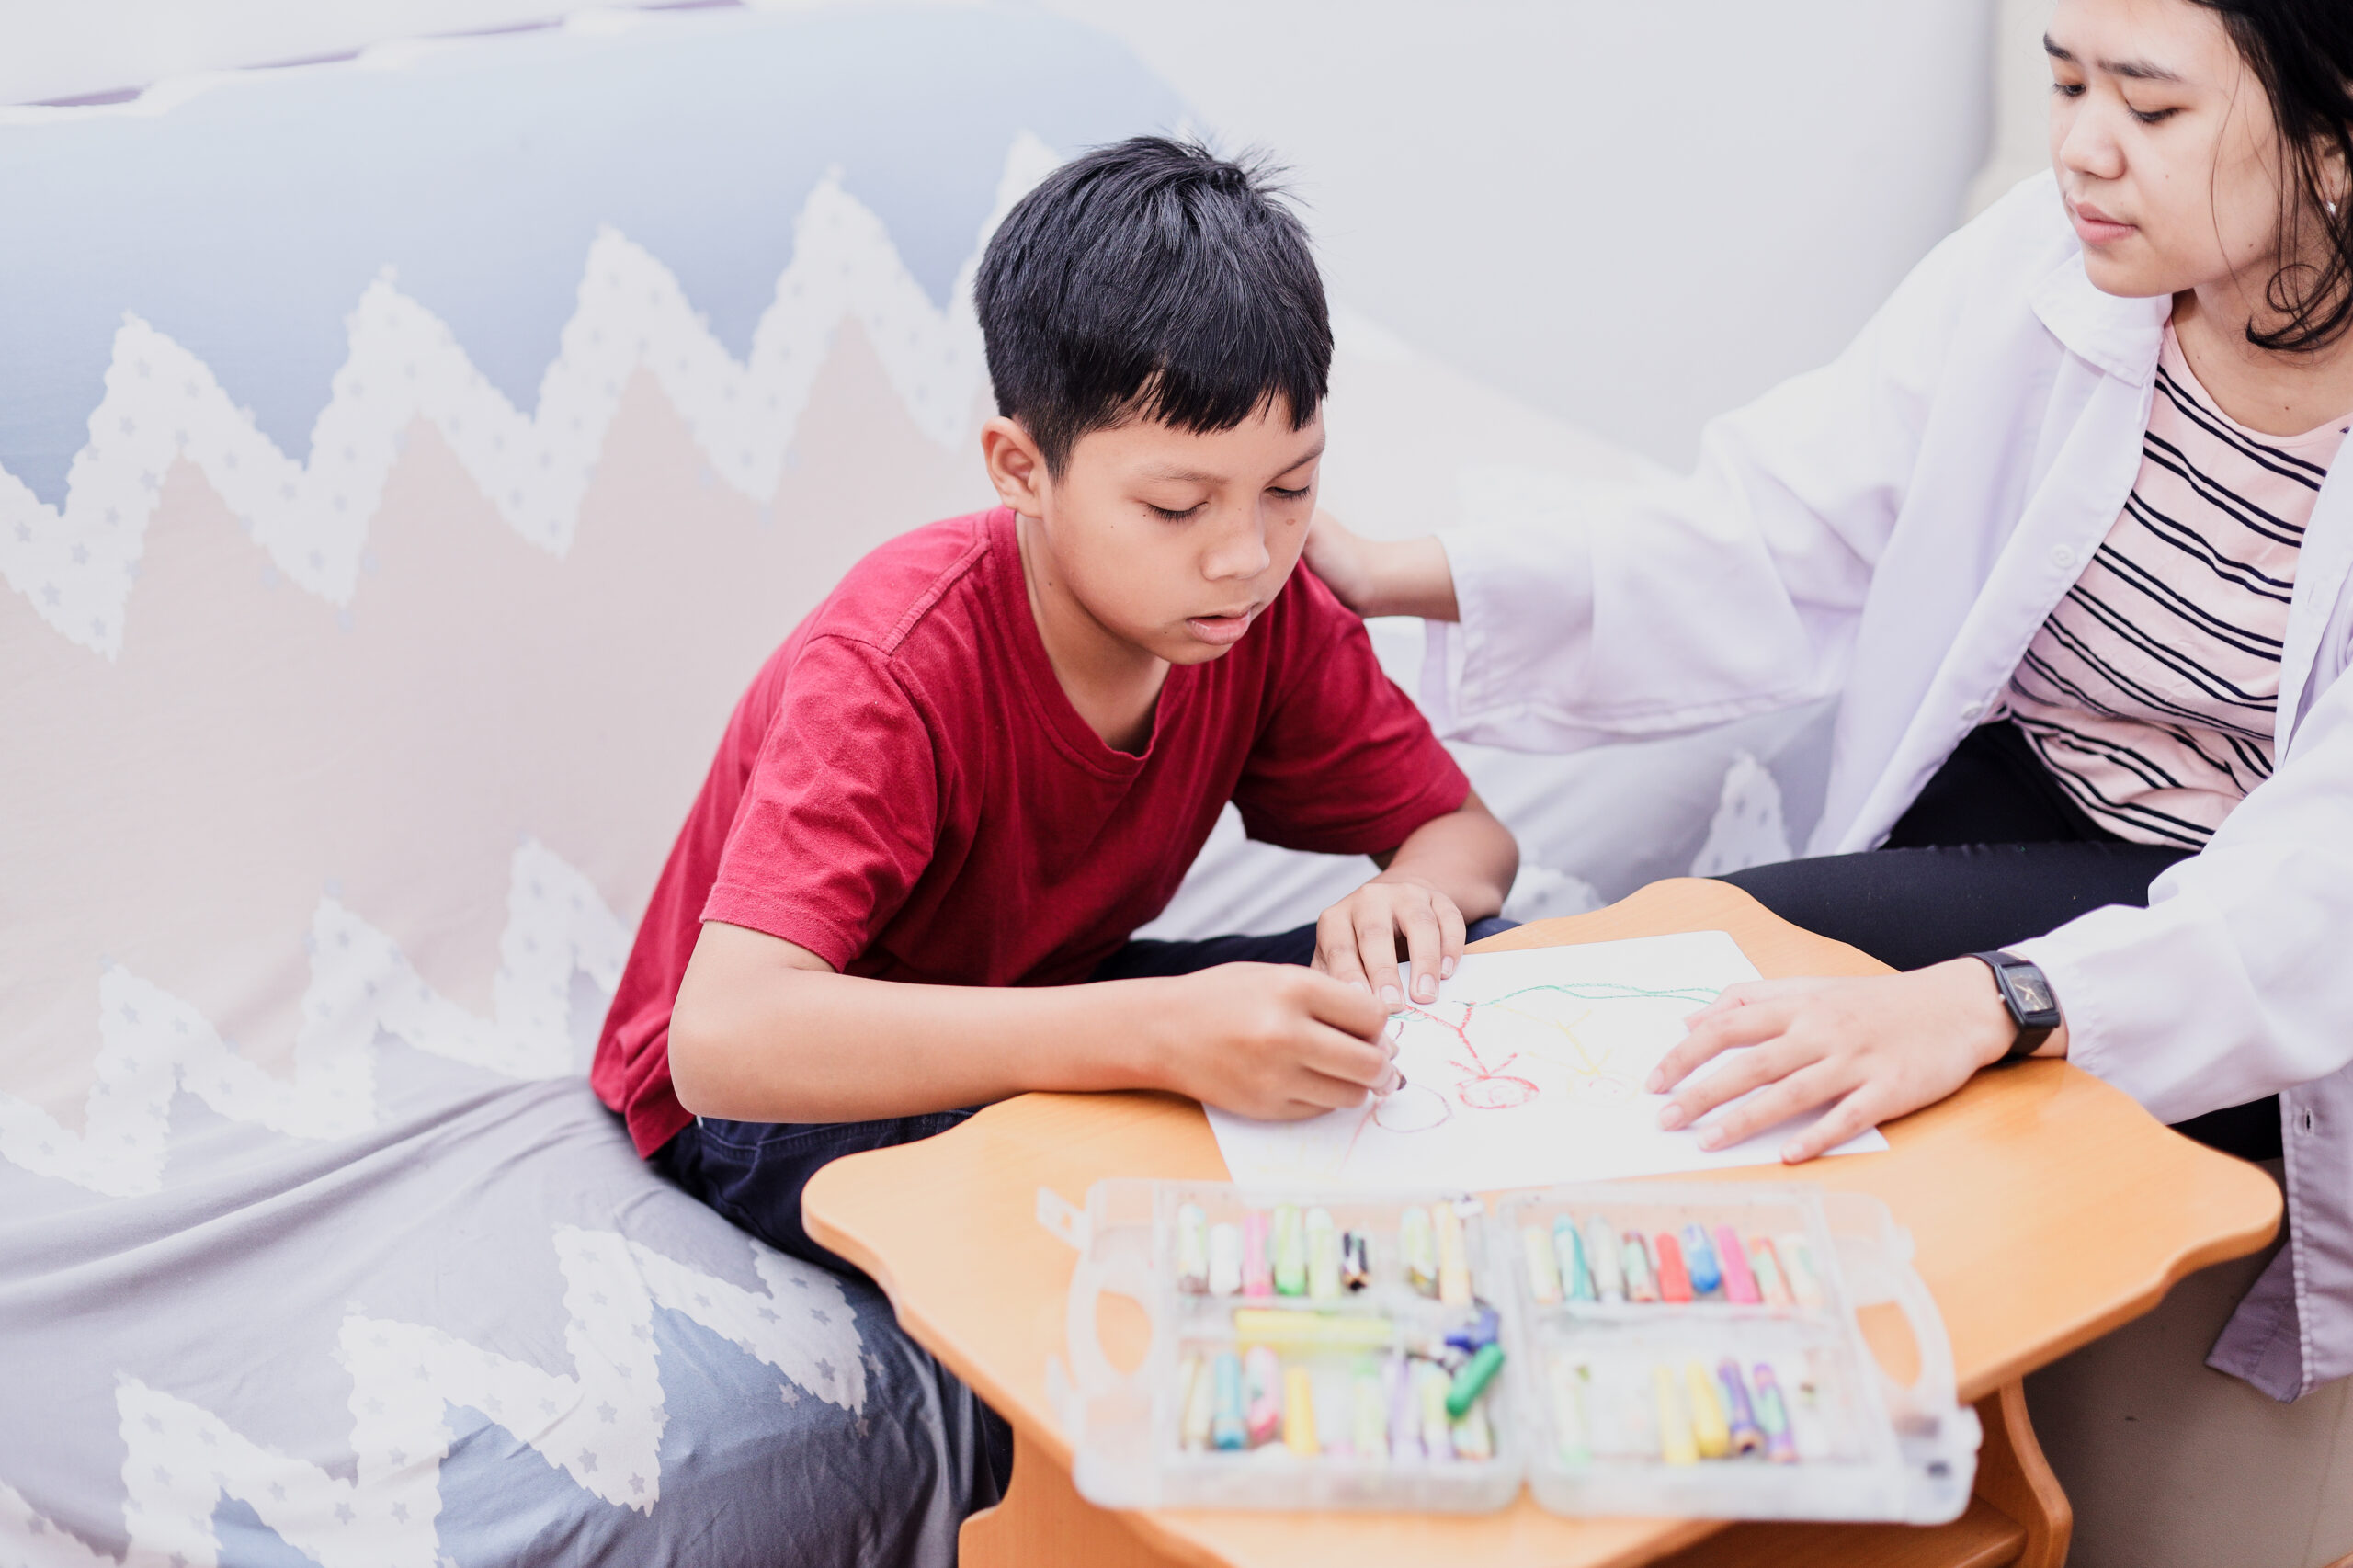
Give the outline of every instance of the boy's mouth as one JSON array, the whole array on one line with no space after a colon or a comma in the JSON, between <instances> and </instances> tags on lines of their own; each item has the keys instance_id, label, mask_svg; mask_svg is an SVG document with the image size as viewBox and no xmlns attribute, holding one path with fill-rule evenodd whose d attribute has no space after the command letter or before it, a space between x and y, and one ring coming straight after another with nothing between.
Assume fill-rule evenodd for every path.
<instances>
[{"instance_id":1,"label":"boy's mouth","mask_svg":"<svg viewBox=\"0 0 2353 1568\"><path fill-rule=\"evenodd\" d=\"M1239 641L1252 623L1258 607L1253 605L1233 614L1188 618L1186 624L1192 635L1200 642L1218 646L1228 646Z\"/></svg>"}]
</instances>

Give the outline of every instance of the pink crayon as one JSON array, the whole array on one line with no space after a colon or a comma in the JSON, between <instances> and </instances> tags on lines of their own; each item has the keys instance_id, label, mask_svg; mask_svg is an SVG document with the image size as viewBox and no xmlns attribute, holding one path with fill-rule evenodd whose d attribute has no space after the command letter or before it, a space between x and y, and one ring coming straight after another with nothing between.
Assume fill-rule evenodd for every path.
<instances>
[{"instance_id":1,"label":"pink crayon","mask_svg":"<svg viewBox=\"0 0 2353 1568\"><path fill-rule=\"evenodd\" d=\"M1273 1279L1269 1252L1269 1221L1263 1210L1246 1210L1243 1221L1243 1292L1245 1296L1264 1297L1273 1295Z\"/></svg>"},{"instance_id":2,"label":"pink crayon","mask_svg":"<svg viewBox=\"0 0 2353 1568\"><path fill-rule=\"evenodd\" d=\"M1727 1301L1741 1304L1757 1304L1762 1297L1738 1235L1729 1224L1721 1224L1715 1230L1724 1295Z\"/></svg>"},{"instance_id":3,"label":"pink crayon","mask_svg":"<svg viewBox=\"0 0 2353 1568\"><path fill-rule=\"evenodd\" d=\"M1261 1345L1249 1351L1245 1363L1248 1388L1245 1426L1248 1444L1255 1449L1274 1439L1281 1424L1281 1377L1279 1360L1273 1350Z\"/></svg>"}]
</instances>

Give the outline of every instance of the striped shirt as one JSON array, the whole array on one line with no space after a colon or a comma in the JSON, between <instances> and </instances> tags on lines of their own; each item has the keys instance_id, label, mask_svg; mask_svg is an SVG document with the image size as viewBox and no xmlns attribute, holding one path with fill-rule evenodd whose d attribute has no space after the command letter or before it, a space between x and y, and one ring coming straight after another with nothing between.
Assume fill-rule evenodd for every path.
<instances>
[{"instance_id":1,"label":"striped shirt","mask_svg":"<svg viewBox=\"0 0 2353 1568\"><path fill-rule=\"evenodd\" d=\"M2083 574L2037 633L2011 678L2002 705L2070 796L2097 823L2130 842L2200 848L2242 798L2271 774L2282 646L2302 532L2349 421L2341 418L2298 437L2254 433L2222 415L2195 379L2169 325L2164 337L2141 470L2123 510Z\"/></svg>"}]
</instances>

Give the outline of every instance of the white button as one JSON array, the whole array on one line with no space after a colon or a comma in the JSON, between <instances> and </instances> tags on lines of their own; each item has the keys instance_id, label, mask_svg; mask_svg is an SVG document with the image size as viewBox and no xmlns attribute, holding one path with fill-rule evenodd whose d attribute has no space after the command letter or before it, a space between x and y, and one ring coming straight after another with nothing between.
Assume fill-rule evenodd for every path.
<instances>
[{"instance_id":1,"label":"white button","mask_svg":"<svg viewBox=\"0 0 2353 1568\"><path fill-rule=\"evenodd\" d=\"M2068 546L2059 545L2053 547L2050 552L2050 559L2054 567L2066 568L2072 565L2075 559L2074 551Z\"/></svg>"},{"instance_id":2,"label":"white button","mask_svg":"<svg viewBox=\"0 0 2353 1568\"><path fill-rule=\"evenodd\" d=\"M1973 723L1984 710L1984 703L1972 701L1964 705L1961 710L1961 716L1964 722Z\"/></svg>"}]
</instances>

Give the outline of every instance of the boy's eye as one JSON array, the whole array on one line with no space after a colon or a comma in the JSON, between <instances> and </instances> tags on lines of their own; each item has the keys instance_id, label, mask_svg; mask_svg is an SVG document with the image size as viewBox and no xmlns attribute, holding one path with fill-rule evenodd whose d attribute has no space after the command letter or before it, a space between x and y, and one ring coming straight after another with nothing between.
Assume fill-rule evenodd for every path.
<instances>
[{"instance_id":1,"label":"boy's eye","mask_svg":"<svg viewBox=\"0 0 2353 1568\"><path fill-rule=\"evenodd\" d=\"M1166 508L1146 501L1147 509L1162 519L1170 522L1180 522L1199 512L1202 504L1197 503L1193 506L1180 510Z\"/></svg>"}]
</instances>

